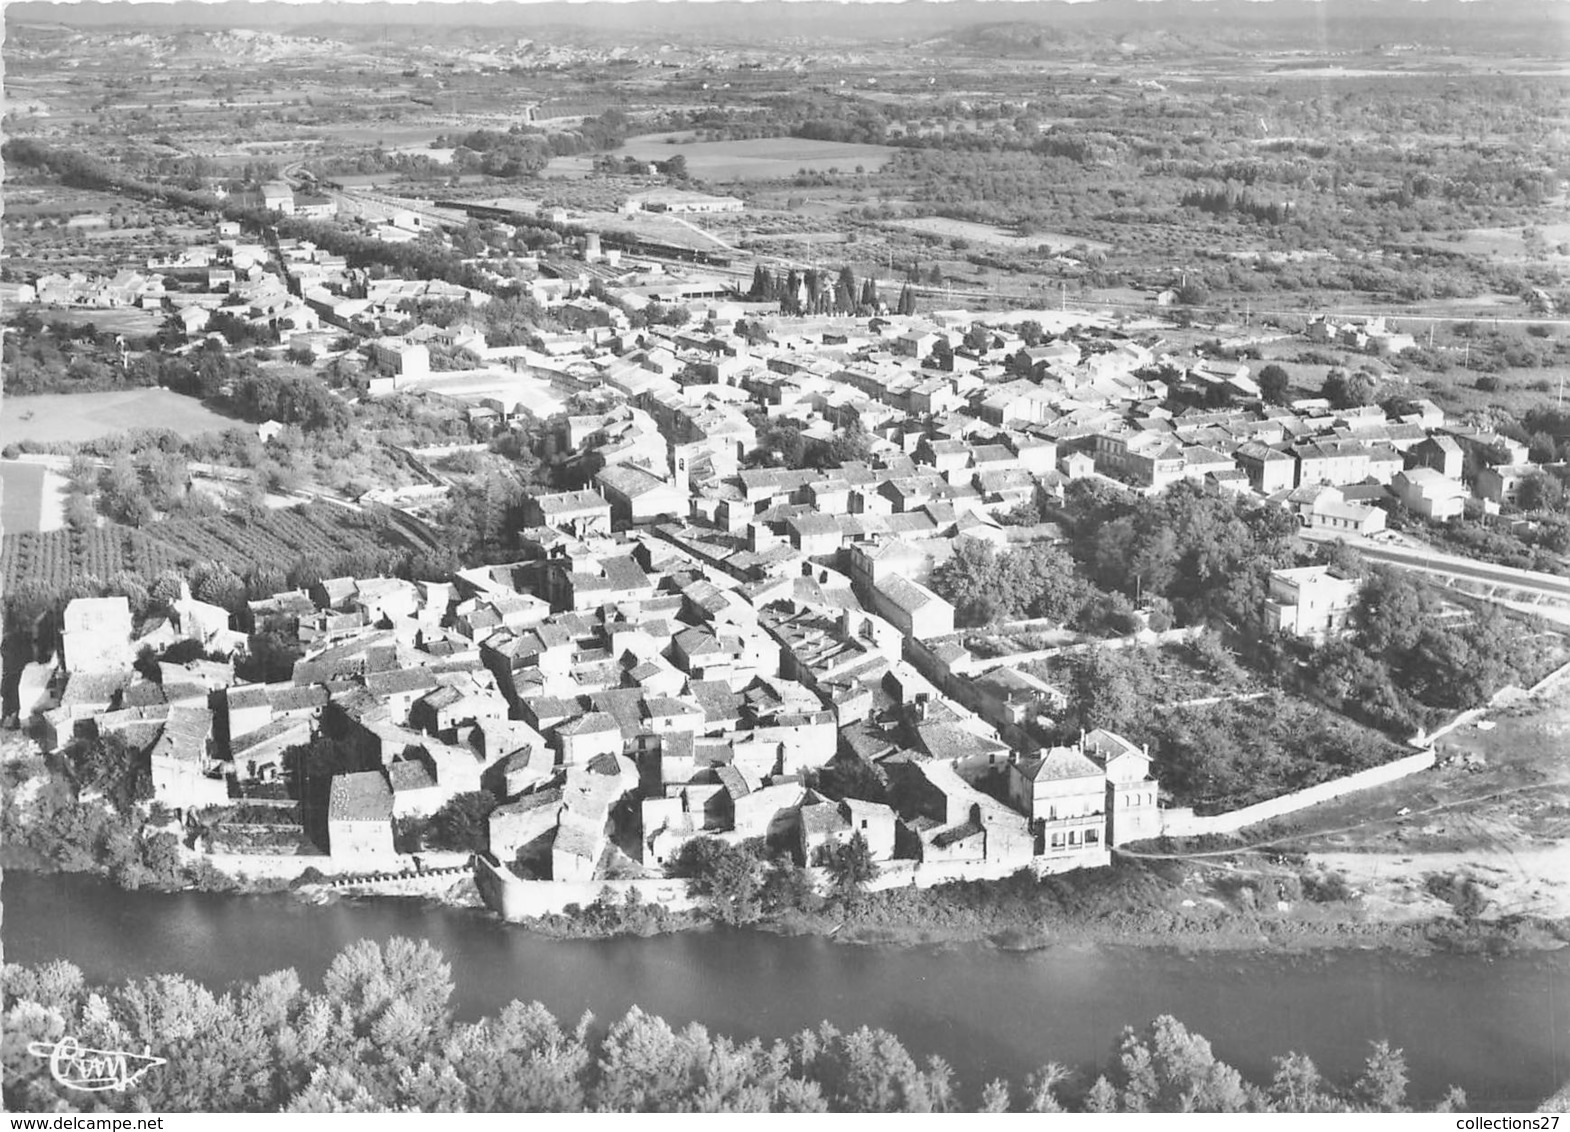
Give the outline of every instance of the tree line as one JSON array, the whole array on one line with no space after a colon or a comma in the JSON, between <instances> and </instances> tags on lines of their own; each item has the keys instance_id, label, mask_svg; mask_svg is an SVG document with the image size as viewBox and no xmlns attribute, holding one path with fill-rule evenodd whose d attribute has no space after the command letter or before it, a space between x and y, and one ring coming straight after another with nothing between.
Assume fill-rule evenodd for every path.
<instances>
[{"instance_id":1,"label":"tree line","mask_svg":"<svg viewBox=\"0 0 1570 1132\"><path fill-rule=\"evenodd\" d=\"M384 943L363 939L339 951L314 990L293 970L276 971L216 993L180 974L157 975L110 986L93 983L67 961L4 969L4 1101L10 1111L561 1112L1395 1112L1412 1111L1407 1058L1384 1041L1373 1043L1360 1073L1346 1082L1327 1078L1304 1053L1276 1057L1268 1080L1254 1082L1215 1055L1209 1042L1169 1015L1122 1032L1099 1076L1050 1062L1021 1080L962 1081L943 1057L917 1058L894 1033L865 1026L845 1031L828 1023L776 1040L725 1037L696 1022L678 1028L637 1008L604 1027L589 1014L565 1024L540 1003L515 1001L471 1023L454 1019L452 967L433 945L396 937ZM87 1047L147 1050L166 1060L126 1090L89 1093L66 1090L52 1078L48 1061L27 1052L30 1042L55 1043L69 1034ZM1437 1103L1437 1112L1464 1110L1465 1093L1452 1087Z\"/></svg>"},{"instance_id":2,"label":"tree line","mask_svg":"<svg viewBox=\"0 0 1570 1132\"><path fill-rule=\"evenodd\" d=\"M755 302L779 302L781 313L789 315L821 314L868 315L881 313L884 308L876 280L870 277L858 281L849 265L842 267L836 277L816 268L777 272L760 263L756 267L748 295ZM901 291L894 309L899 315L915 314L915 297L907 284Z\"/></svg>"}]
</instances>

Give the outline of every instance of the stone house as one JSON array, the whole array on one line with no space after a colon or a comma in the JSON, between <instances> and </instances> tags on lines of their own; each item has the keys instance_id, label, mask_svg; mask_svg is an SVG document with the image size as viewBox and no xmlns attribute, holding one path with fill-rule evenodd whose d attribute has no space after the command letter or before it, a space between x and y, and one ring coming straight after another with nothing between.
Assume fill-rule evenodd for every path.
<instances>
[{"instance_id":1,"label":"stone house","mask_svg":"<svg viewBox=\"0 0 1570 1132\"><path fill-rule=\"evenodd\" d=\"M1010 764L1007 779L1010 801L1030 820L1036 856L1097 855L1105 853L1107 828L1106 807L1107 784L1105 770L1076 747L1054 747L1038 756Z\"/></svg>"},{"instance_id":2,"label":"stone house","mask_svg":"<svg viewBox=\"0 0 1570 1132\"><path fill-rule=\"evenodd\" d=\"M334 856L378 855L391 857L394 853L392 820L393 814L393 793L386 777L380 770L336 775L331 781L328 809L329 852Z\"/></svg>"}]
</instances>

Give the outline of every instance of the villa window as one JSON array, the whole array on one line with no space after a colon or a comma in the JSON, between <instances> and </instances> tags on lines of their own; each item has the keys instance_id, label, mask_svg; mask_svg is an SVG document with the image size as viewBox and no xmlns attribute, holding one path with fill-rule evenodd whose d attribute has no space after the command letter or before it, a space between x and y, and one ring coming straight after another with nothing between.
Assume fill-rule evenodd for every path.
<instances>
[{"instance_id":1,"label":"villa window","mask_svg":"<svg viewBox=\"0 0 1570 1132\"><path fill-rule=\"evenodd\" d=\"M1085 832L1085 843L1088 845L1098 844L1100 840L1099 835L1099 831L1095 829L1087 829Z\"/></svg>"}]
</instances>

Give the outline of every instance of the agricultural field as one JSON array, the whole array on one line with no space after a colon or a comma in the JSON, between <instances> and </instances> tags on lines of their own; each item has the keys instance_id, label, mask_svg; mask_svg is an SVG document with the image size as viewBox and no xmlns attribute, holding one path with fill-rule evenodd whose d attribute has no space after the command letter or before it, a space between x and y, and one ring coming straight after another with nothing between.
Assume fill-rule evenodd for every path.
<instances>
[{"instance_id":1,"label":"agricultural field","mask_svg":"<svg viewBox=\"0 0 1570 1132\"><path fill-rule=\"evenodd\" d=\"M111 525L84 532L66 530L7 534L0 541L0 583L8 592L22 582L36 581L60 588L83 578L106 579L123 571L149 578L178 567L181 553L174 547L126 527Z\"/></svg>"},{"instance_id":2,"label":"agricultural field","mask_svg":"<svg viewBox=\"0 0 1570 1132\"><path fill-rule=\"evenodd\" d=\"M186 436L238 427L243 423L219 414L192 397L157 388L140 388L120 391L7 397L0 404L0 442L7 445L30 440L41 444L78 443L129 430L159 428L169 429Z\"/></svg>"},{"instance_id":3,"label":"agricultural field","mask_svg":"<svg viewBox=\"0 0 1570 1132\"><path fill-rule=\"evenodd\" d=\"M894 153L893 147L784 137L667 144L665 134L635 137L610 154L615 158L631 157L645 161L665 161L678 154L685 156L689 175L698 180L715 182L776 180L793 176L803 169L813 172L854 172L858 166L869 172L881 169ZM592 171L593 155L554 158L545 169L545 176L583 176Z\"/></svg>"},{"instance_id":4,"label":"agricultural field","mask_svg":"<svg viewBox=\"0 0 1570 1132\"><path fill-rule=\"evenodd\" d=\"M300 508L267 510L247 519L233 513L198 519L178 518L165 520L146 528L149 536L176 550L183 562L220 561L240 573L258 564L287 565L303 557L334 563L352 557L374 562L409 548L404 538L376 516L329 505L308 505Z\"/></svg>"},{"instance_id":5,"label":"agricultural field","mask_svg":"<svg viewBox=\"0 0 1570 1132\"><path fill-rule=\"evenodd\" d=\"M168 519L139 530L113 524L83 532L8 533L0 541L0 582L7 590L24 581L35 580L59 586L83 577L105 579L124 571L149 580L165 570L179 570L200 562L217 561L240 575L260 564L286 569L302 558L318 560L329 569L352 560L374 574L392 557L407 551L407 541L379 517L327 505L264 511L247 519L231 513L198 519Z\"/></svg>"}]
</instances>

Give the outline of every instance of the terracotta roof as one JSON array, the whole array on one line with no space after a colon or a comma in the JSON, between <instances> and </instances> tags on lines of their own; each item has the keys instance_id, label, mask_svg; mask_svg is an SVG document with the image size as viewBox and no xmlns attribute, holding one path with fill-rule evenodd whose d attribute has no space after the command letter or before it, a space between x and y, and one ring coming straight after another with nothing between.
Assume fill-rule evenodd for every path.
<instances>
[{"instance_id":1,"label":"terracotta roof","mask_svg":"<svg viewBox=\"0 0 1570 1132\"><path fill-rule=\"evenodd\" d=\"M1077 749L1069 747L1054 747L1044 756L1019 763L1021 773L1030 781L1056 780L1086 777L1102 777L1104 770Z\"/></svg>"},{"instance_id":2,"label":"terracotta roof","mask_svg":"<svg viewBox=\"0 0 1570 1132\"><path fill-rule=\"evenodd\" d=\"M331 783L328 811L329 821L390 821L392 810L392 790L380 770L334 776Z\"/></svg>"},{"instance_id":3,"label":"terracotta roof","mask_svg":"<svg viewBox=\"0 0 1570 1132\"><path fill-rule=\"evenodd\" d=\"M396 793L436 787L437 784L428 767L422 761L411 759L391 763L388 769L388 775L392 791Z\"/></svg>"}]
</instances>

